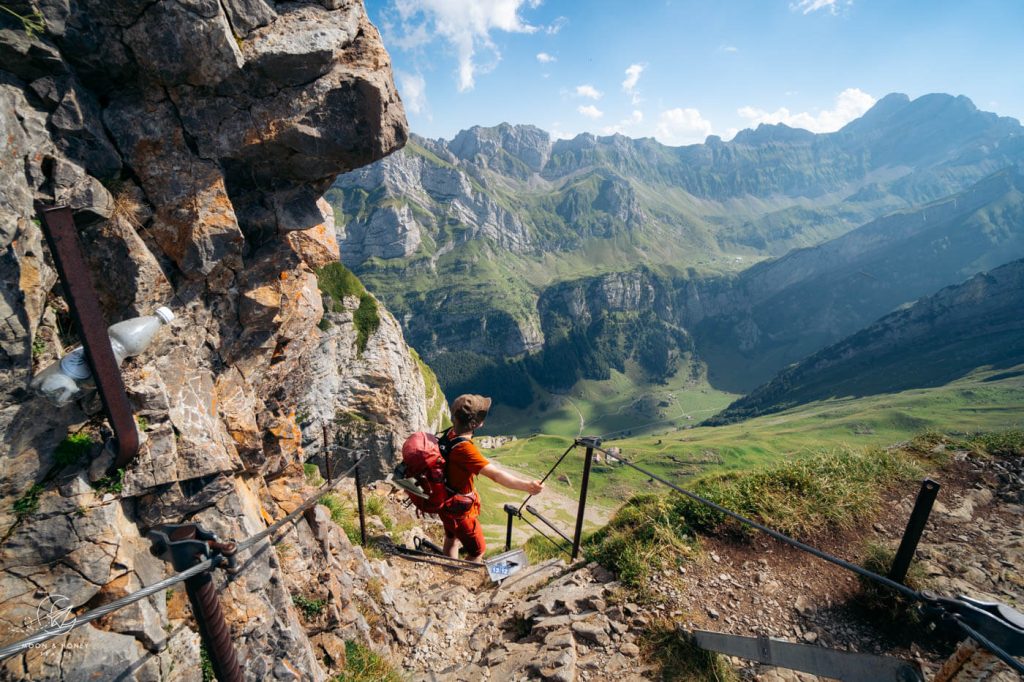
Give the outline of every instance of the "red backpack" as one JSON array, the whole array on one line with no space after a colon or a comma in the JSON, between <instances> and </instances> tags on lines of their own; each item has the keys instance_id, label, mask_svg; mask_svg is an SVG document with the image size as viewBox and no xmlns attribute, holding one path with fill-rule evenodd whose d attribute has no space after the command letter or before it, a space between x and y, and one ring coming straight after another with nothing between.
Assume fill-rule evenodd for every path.
<instances>
[{"instance_id":1,"label":"red backpack","mask_svg":"<svg viewBox=\"0 0 1024 682\"><path fill-rule=\"evenodd\" d=\"M396 467L392 480L405 490L412 504L421 512L435 514L443 511L454 516L464 515L476 501L476 493L461 494L447 486L447 464L446 457L457 444L468 441L466 437L449 437L449 430L439 440L434 434L423 432L414 433L404 443L402 449L403 462Z\"/></svg>"}]
</instances>

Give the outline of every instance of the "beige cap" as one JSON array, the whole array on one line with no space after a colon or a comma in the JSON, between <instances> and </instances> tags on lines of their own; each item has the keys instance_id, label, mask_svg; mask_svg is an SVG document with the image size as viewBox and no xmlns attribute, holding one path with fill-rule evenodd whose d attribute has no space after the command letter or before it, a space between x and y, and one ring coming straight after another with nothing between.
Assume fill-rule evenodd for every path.
<instances>
[{"instance_id":1,"label":"beige cap","mask_svg":"<svg viewBox=\"0 0 1024 682\"><path fill-rule=\"evenodd\" d=\"M492 403L491 398L473 394L465 394L457 397L451 404L451 410L453 419L457 419L462 422L467 423L474 419L478 422L483 421L486 417Z\"/></svg>"}]
</instances>

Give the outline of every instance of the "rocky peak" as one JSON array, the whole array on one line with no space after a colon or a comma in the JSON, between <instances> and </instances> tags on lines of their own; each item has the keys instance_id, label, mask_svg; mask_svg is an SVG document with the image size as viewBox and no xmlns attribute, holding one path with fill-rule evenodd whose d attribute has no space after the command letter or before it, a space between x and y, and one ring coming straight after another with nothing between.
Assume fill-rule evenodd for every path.
<instances>
[{"instance_id":1,"label":"rocky peak","mask_svg":"<svg viewBox=\"0 0 1024 682\"><path fill-rule=\"evenodd\" d=\"M458 158L480 164L516 177L526 177L530 172L537 173L542 170L550 155L552 144L548 133L531 125L512 125L504 123L498 126L489 128L477 126L459 132L447 147ZM522 163L523 168L504 159L503 153Z\"/></svg>"},{"instance_id":2,"label":"rocky peak","mask_svg":"<svg viewBox=\"0 0 1024 682\"><path fill-rule=\"evenodd\" d=\"M746 129L739 132L733 139L734 144L759 145L781 142L786 143L807 143L813 141L815 134L800 128L793 128L784 124L766 124L762 123L754 130Z\"/></svg>"}]
</instances>

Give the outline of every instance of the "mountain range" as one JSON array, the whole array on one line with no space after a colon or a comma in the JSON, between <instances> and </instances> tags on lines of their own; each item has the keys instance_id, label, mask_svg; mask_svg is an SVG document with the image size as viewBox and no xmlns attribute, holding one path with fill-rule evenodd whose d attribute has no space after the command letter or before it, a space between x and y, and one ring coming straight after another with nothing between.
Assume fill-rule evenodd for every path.
<instances>
[{"instance_id":1,"label":"mountain range","mask_svg":"<svg viewBox=\"0 0 1024 682\"><path fill-rule=\"evenodd\" d=\"M335 210L343 261L400 319L407 337L436 371L446 392L482 391L509 405L526 406L541 389L563 393L581 379L607 379L612 370L627 372L638 384L656 384L683 371L695 383L747 394L783 368L855 332L898 307L1024 255L1024 131L1018 121L979 111L968 98L936 94L913 99L894 93L836 133L816 134L782 125L762 125L727 142L713 136L702 144L670 148L652 140L584 135L557 141L533 126L473 127L446 141L412 137L404 149L372 165L339 177L327 195Z\"/></svg>"},{"instance_id":2,"label":"mountain range","mask_svg":"<svg viewBox=\"0 0 1024 682\"><path fill-rule=\"evenodd\" d=\"M960 378L980 366L1006 370L1024 362L1024 260L1017 260L921 299L909 306L891 313L852 335L815 353L778 373L771 381L759 387L707 421L707 425L719 425L779 411L812 401L897 392L908 389L941 386ZM1007 373L996 373L987 380L992 381L1007 377Z\"/></svg>"}]
</instances>

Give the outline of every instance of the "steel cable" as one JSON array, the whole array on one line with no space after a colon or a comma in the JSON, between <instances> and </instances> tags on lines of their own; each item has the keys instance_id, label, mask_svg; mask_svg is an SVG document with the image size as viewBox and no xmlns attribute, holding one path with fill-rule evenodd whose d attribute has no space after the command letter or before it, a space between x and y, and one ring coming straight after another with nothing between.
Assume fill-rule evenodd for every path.
<instances>
[{"instance_id":1,"label":"steel cable","mask_svg":"<svg viewBox=\"0 0 1024 682\"><path fill-rule=\"evenodd\" d=\"M730 510L697 494L682 488L649 471L638 466L620 456L598 447L593 447L609 457L646 475L650 478L656 480L687 497L712 508L744 524L754 528L796 548L888 587L914 601L925 601L924 597L918 592L902 584L810 546Z\"/></svg>"},{"instance_id":2,"label":"steel cable","mask_svg":"<svg viewBox=\"0 0 1024 682\"><path fill-rule=\"evenodd\" d=\"M332 490L360 465L365 455L359 458L350 468L341 474L336 476L333 481L327 482L313 495L309 497L293 511L261 532L237 544L236 552L244 550L271 535L287 524L295 521L307 510L315 505L324 494Z\"/></svg>"},{"instance_id":3,"label":"steel cable","mask_svg":"<svg viewBox=\"0 0 1024 682\"><path fill-rule=\"evenodd\" d=\"M540 481L542 485L547 479L561 463L570 452L578 446L574 441L559 458L556 462L548 471ZM517 513L521 516L522 510L533 496L531 493L524 500L519 507Z\"/></svg>"},{"instance_id":4,"label":"steel cable","mask_svg":"<svg viewBox=\"0 0 1024 682\"><path fill-rule=\"evenodd\" d=\"M1018 673L1024 676L1024 664L974 629L959 619L955 619L957 624L964 632L981 645Z\"/></svg>"},{"instance_id":5,"label":"steel cable","mask_svg":"<svg viewBox=\"0 0 1024 682\"><path fill-rule=\"evenodd\" d=\"M571 552L567 550L559 543L554 540L526 518L520 514L519 518L532 528L539 534L561 551L566 553L571 556Z\"/></svg>"},{"instance_id":6,"label":"steel cable","mask_svg":"<svg viewBox=\"0 0 1024 682\"><path fill-rule=\"evenodd\" d=\"M71 625L63 624L42 629L26 638L0 648L0 661L23 652L51 639L64 635L77 628L161 591L220 565L226 561L223 555L218 554L193 567L76 617ZM306 499L298 508L263 531L237 544L236 553L246 549L276 532L288 523L295 521L300 515L313 506L327 492L332 490L362 462L365 455L359 458L350 468L322 486L311 496Z\"/></svg>"},{"instance_id":7,"label":"steel cable","mask_svg":"<svg viewBox=\"0 0 1024 682\"><path fill-rule=\"evenodd\" d=\"M99 607L80 616L76 616L73 624L47 627L18 642L0 648L0 661L16 655L48 640L68 633L72 630L145 598L215 567L226 559L219 555L202 562L191 568L124 597Z\"/></svg>"}]
</instances>

